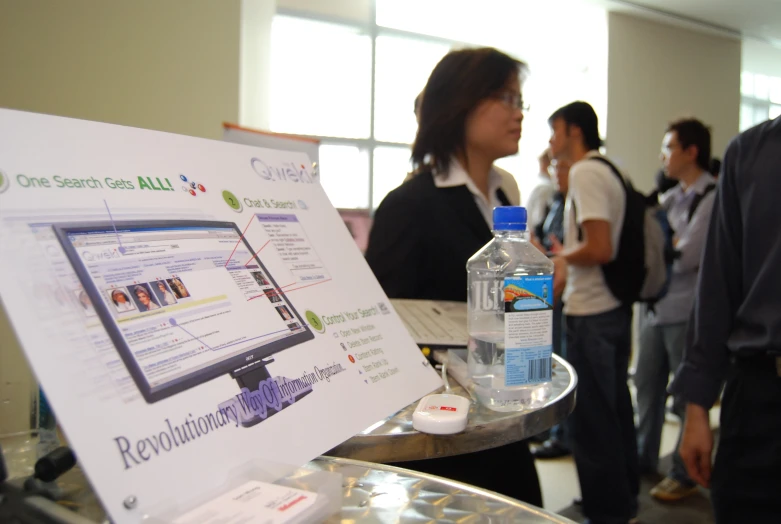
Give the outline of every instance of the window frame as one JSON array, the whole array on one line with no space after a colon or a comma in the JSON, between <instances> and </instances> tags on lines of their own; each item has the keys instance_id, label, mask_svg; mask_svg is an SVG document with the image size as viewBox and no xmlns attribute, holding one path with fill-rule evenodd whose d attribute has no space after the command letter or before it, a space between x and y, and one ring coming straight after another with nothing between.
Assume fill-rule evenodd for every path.
<instances>
[{"instance_id":1,"label":"window frame","mask_svg":"<svg viewBox=\"0 0 781 524\"><path fill-rule=\"evenodd\" d=\"M379 147L406 147L411 149L411 143L375 139L376 78L376 61L377 57L376 46L377 36L385 36L415 39L423 42L448 45L451 49L476 44L380 26L376 22L376 2L372 0L370 4L370 21L366 23L287 8L277 8L274 16L284 16L317 22L321 22L348 27L370 37L371 45L370 120L369 124L370 132L368 138L351 138L316 135L300 134L319 141L320 145L343 145L357 147L361 152L366 151L368 156L368 174L369 178L368 191L368 209L373 212L380 203L374 201L374 150ZM410 112L414 101L410 100Z\"/></svg>"},{"instance_id":2,"label":"window frame","mask_svg":"<svg viewBox=\"0 0 781 524\"><path fill-rule=\"evenodd\" d=\"M740 100L741 106L741 113L740 118L742 128L743 117L743 108L750 107L752 112L751 125L745 128L739 130L744 131L761 123L770 119L770 110L775 106L781 106L781 103L772 101L772 90L770 87L774 80L781 80L781 77L777 77L760 73L756 73L749 71L741 71L741 96ZM766 98L757 97L754 93L754 82L757 75L765 76L768 81L768 94ZM744 94L742 84L745 80L746 76L751 76L752 94ZM762 111L765 115L762 120L758 121L754 118L758 110Z\"/></svg>"}]
</instances>

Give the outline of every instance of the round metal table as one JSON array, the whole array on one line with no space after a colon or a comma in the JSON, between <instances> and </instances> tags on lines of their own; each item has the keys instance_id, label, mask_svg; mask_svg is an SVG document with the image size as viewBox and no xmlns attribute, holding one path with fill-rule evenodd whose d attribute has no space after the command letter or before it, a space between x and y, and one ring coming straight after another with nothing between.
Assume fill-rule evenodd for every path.
<instances>
[{"instance_id":1,"label":"round metal table","mask_svg":"<svg viewBox=\"0 0 781 524\"><path fill-rule=\"evenodd\" d=\"M457 482L399 468L334 457L319 457L303 467L307 469L339 473L342 477L342 510L328 519L327 523L352 522L390 523L405 522L459 522L484 523L575 524L567 519L502 495ZM106 522L106 516L86 478L77 466L58 479L57 483L66 494L64 507L70 507L79 515L93 522ZM35 457L35 438L0 439L11 479L31 475ZM286 484L295 486L295 474L287 480Z\"/></svg>"},{"instance_id":2,"label":"round metal table","mask_svg":"<svg viewBox=\"0 0 781 524\"><path fill-rule=\"evenodd\" d=\"M411 404L395 414L373 425L325 454L328 455L379 463L408 461L465 454L501 446L532 437L552 427L566 418L574 410L577 376L570 364L554 354L554 359L550 399L541 409L516 412L495 412L474 401L470 409L467 429L461 433L442 436L421 433L412 428L412 414L418 402ZM469 398L469 393L451 378L451 392ZM449 352L437 350L433 352L434 360L445 364Z\"/></svg>"}]
</instances>

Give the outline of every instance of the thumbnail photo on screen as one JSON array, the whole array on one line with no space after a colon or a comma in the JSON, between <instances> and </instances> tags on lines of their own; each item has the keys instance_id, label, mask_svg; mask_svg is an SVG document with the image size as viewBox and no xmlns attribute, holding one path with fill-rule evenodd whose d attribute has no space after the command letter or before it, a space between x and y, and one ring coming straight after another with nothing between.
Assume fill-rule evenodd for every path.
<instances>
[{"instance_id":1,"label":"thumbnail photo on screen","mask_svg":"<svg viewBox=\"0 0 781 524\"><path fill-rule=\"evenodd\" d=\"M87 294L83 289L79 289L74 292L77 299L84 312L87 317L95 317L97 314L94 309L92 303Z\"/></svg>"},{"instance_id":2,"label":"thumbnail photo on screen","mask_svg":"<svg viewBox=\"0 0 781 524\"><path fill-rule=\"evenodd\" d=\"M280 296L278 292L274 289L267 289L265 290L264 291L265 295L269 298L270 302L274 303L278 303L282 301Z\"/></svg>"},{"instance_id":3,"label":"thumbnail photo on screen","mask_svg":"<svg viewBox=\"0 0 781 524\"><path fill-rule=\"evenodd\" d=\"M187 298L191 296L180 278L170 278L170 279L166 279L166 281L176 297L179 299Z\"/></svg>"},{"instance_id":4,"label":"thumbnail photo on screen","mask_svg":"<svg viewBox=\"0 0 781 524\"><path fill-rule=\"evenodd\" d=\"M250 273L253 277L259 286L266 286L270 285L269 282L261 272L250 272Z\"/></svg>"},{"instance_id":5,"label":"thumbnail photo on screen","mask_svg":"<svg viewBox=\"0 0 781 524\"><path fill-rule=\"evenodd\" d=\"M136 311L136 306L131 300L129 295L124 289L108 289L106 292L114 306L115 311L118 313L124 313L132 311Z\"/></svg>"},{"instance_id":6,"label":"thumbnail photo on screen","mask_svg":"<svg viewBox=\"0 0 781 524\"><path fill-rule=\"evenodd\" d=\"M164 305L173 305L178 302L171 290L171 289L165 280L159 280L154 282L149 283L159 302Z\"/></svg>"},{"instance_id":7,"label":"thumbnail photo on screen","mask_svg":"<svg viewBox=\"0 0 781 524\"><path fill-rule=\"evenodd\" d=\"M278 312L282 319L288 321L293 320L293 316L287 307L287 306L282 305L284 306L280 306L276 307L277 312Z\"/></svg>"},{"instance_id":8,"label":"thumbnail photo on screen","mask_svg":"<svg viewBox=\"0 0 781 524\"><path fill-rule=\"evenodd\" d=\"M248 361L262 363L268 356L315 338L297 312L234 223L228 222L163 220L158 221L95 222L53 225L53 229L93 306L130 374L147 402L155 402L228 373L238 380Z\"/></svg>"},{"instance_id":9,"label":"thumbnail photo on screen","mask_svg":"<svg viewBox=\"0 0 781 524\"><path fill-rule=\"evenodd\" d=\"M143 312L155 310L161 307L157 301L156 296L151 292L148 284L136 284L127 288L132 293L131 297L138 307L139 311Z\"/></svg>"}]
</instances>

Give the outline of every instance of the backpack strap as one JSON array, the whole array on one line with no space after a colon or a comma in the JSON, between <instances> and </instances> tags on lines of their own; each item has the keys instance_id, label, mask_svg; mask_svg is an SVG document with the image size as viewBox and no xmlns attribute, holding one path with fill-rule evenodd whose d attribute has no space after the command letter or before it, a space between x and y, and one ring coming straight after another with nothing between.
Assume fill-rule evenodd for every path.
<instances>
[{"instance_id":1,"label":"backpack strap","mask_svg":"<svg viewBox=\"0 0 781 524\"><path fill-rule=\"evenodd\" d=\"M688 213L687 222L691 222L692 219L697 208L706 195L717 188L715 184L710 184L705 187L702 193L697 193L691 203Z\"/></svg>"},{"instance_id":2,"label":"backpack strap","mask_svg":"<svg viewBox=\"0 0 781 524\"><path fill-rule=\"evenodd\" d=\"M503 206L510 206L512 205L509 200L504 191L500 188L499 187L496 191L496 195L498 199Z\"/></svg>"},{"instance_id":3,"label":"backpack strap","mask_svg":"<svg viewBox=\"0 0 781 524\"><path fill-rule=\"evenodd\" d=\"M627 186L627 182L613 163L603 156L592 156L586 160L596 160L608 166L611 170L619 179L626 195L628 190ZM583 232L577 218L577 207L573 198L571 202L576 224L578 231L578 240L580 243L583 239Z\"/></svg>"},{"instance_id":4,"label":"backpack strap","mask_svg":"<svg viewBox=\"0 0 781 524\"><path fill-rule=\"evenodd\" d=\"M611 170L620 180L623 186L626 187L626 182L624 178L620 173L613 163L606 158L602 156L593 156L588 158L591 160L595 160L600 162L608 166Z\"/></svg>"},{"instance_id":5,"label":"backpack strap","mask_svg":"<svg viewBox=\"0 0 781 524\"><path fill-rule=\"evenodd\" d=\"M540 223L535 226L534 234L538 240L542 241L544 236L544 230L545 224L547 220L551 210L551 204L549 203L545 206L544 219Z\"/></svg>"}]
</instances>

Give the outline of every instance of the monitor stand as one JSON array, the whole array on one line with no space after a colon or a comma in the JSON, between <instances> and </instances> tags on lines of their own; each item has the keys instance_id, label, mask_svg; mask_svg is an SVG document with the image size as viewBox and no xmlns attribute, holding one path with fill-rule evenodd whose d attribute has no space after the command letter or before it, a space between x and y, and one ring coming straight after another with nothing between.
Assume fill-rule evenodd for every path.
<instances>
[{"instance_id":1,"label":"monitor stand","mask_svg":"<svg viewBox=\"0 0 781 524\"><path fill-rule=\"evenodd\" d=\"M257 392L259 388L260 383L271 378L267 366L275 361L272 357L231 372L231 376L235 379L241 389L245 388L252 392ZM240 423L242 427L251 427L267 419L282 410L288 408L291 404L287 403L283 403L280 411L268 405L266 418L256 415L249 418L245 417ZM311 393L311 390L294 395L296 401Z\"/></svg>"}]
</instances>

